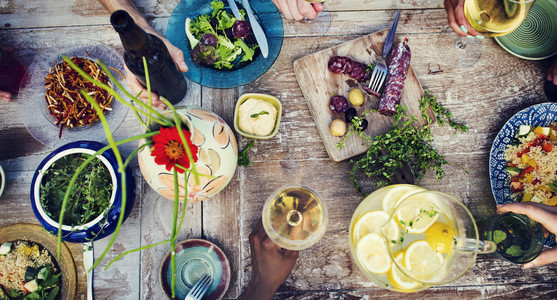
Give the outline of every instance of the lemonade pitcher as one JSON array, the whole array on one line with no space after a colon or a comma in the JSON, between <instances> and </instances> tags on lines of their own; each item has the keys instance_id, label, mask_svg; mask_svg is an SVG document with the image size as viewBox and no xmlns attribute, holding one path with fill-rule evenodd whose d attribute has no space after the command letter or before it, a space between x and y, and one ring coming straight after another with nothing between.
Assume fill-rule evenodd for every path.
<instances>
[{"instance_id":1,"label":"lemonade pitcher","mask_svg":"<svg viewBox=\"0 0 557 300\"><path fill-rule=\"evenodd\" d=\"M493 253L497 246L491 241L483 241L479 239L478 230L473 218L468 209L459 201L448 194L436 191L430 191L414 185L393 185L378 190L368 196L355 211L350 228L350 248L357 265L366 276L382 287L401 292L413 292L454 281L463 275L474 263L478 253Z\"/></svg>"}]
</instances>

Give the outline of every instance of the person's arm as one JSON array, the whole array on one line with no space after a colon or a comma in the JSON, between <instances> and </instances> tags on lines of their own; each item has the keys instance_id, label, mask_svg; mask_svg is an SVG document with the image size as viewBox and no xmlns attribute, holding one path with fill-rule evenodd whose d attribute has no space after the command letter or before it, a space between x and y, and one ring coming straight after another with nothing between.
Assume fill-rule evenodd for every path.
<instances>
[{"instance_id":1,"label":"person's arm","mask_svg":"<svg viewBox=\"0 0 557 300\"><path fill-rule=\"evenodd\" d=\"M252 276L244 294L244 299L254 299L263 300L272 299L277 289L287 278L291 272L300 251L296 251L284 249L274 243L267 235L260 220L249 236L252 264Z\"/></svg>"},{"instance_id":2,"label":"person's arm","mask_svg":"<svg viewBox=\"0 0 557 300\"><path fill-rule=\"evenodd\" d=\"M128 12L130 16L134 19L135 23L147 32L160 38L165 44L177 68L182 72L187 72L188 68L185 62L182 50L181 50L173 45L163 36L153 28L150 25L144 17L140 13L131 0L98 0L110 13L112 13L117 10L124 10ZM148 97L146 89L141 84L133 73L132 74L126 66L125 68L127 75L126 81L128 86L132 89L132 93L136 95L141 92L140 98L146 101ZM158 108L165 109L166 105L158 99L158 95L152 93L152 105Z\"/></svg>"},{"instance_id":3,"label":"person's arm","mask_svg":"<svg viewBox=\"0 0 557 300\"><path fill-rule=\"evenodd\" d=\"M322 3L312 3L302 0L272 0L275 5L285 18L291 20L301 20L304 18L315 19L317 16L324 8Z\"/></svg>"},{"instance_id":4,"label":"person's arm","mask_svg":"<svg viewBox=\"0 0 557 300\"><path fill-rule=\"evenodd\" d=\"M464 4L465 0L444 0L444 6L447 13L448 24L452 28L454 32L462 36L476 37L482 39L484 38L479 32L472 28L466 19L464 12Z\"/></svg>"},{"instance_id":5,"label":"person's arm","mask_svg":"<svg viewBox=\"0 0 557 300\"><path fill-rule=\"evenodd\" d=\"M545 234L546 236L550 233L557 233L557 207L533 202L523 202L519 203L511 203L497 206L498 213L512 212L525 215L541 224L546 231ZM528 268L536 266L540 266L555 262L557 262L557 247L543 251L538 257L529 263L523 264L523 268Z\"/></svg>"},{"instance_id":6,"label":"person's arm","mask_svg":"<svg viewBox=\"0 0 557 300\"><path fill-rule=\"evenodd\" d=\"M552 81L554 85L557 85L557 59L556 59L549 68L547 76L547 80L550 81Z\"/></svg>"}]
</instances>

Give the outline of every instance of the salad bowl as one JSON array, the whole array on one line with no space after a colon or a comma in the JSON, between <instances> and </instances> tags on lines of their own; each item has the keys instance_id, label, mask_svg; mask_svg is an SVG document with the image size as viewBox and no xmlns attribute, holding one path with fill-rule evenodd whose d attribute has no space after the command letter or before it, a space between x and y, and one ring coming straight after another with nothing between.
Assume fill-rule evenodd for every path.
<instances>
[{"instance_id":1,"label":"salad bowl","mask_svg":"<svg viewBox=\"0 0 557 300\"><path fill-rule=\"evenodd\" d=\"M194 63L192 57L190 43L186 35L185 25L188 18L192 20L201 15L211 14L212 10L210 2L202 1L189 1L183 0L174 8L167 27L167 37L171 43L182 50L189 69L184 75L187 79L205 86L215 88L230 88L244 85L257 79L269 70L279 55L282 45L284 33L282 19L278 11L272 1L262 0L258 0L250 1L250 4L259 22L262 26L268 41L269 47L269 53L266 59L257 50L252 61L235 69L230 70L226 69L217 69L200 65ZM230 7L225 3L224 10L230 13ZM240 9L243 8L240 3L237 3Z\"/></svg>"},{"instance_id":2,"label":"salad bowl","mask_svg":"<svg viewBox=\"0 0 557 300\"><path fill-rule=\"evenodd\" d=\"M69 242L82 243L103 238L113 233L116 228L120 214L124 212L124 220L128 217L133 207L135 199L135 180L130 169L126 168L126 182L127 202L124 210L122 207L122 180L121 176L118 172L118 164L115 156L111 149L103 153L99 158L107 169L110 176L113 188L111 194L108 208L98 215L92 220L85 224L73 226L62 224L62 239ZM35 215L41 224L46 230L54 235L58 232L59 224L58 220L52 219L46 211L43 203L41 199L41 190L43 187L43 180L45 173L55 162L68 155L84 153L91 155L106 145L93 141L77 141L65 145L57 149L44 158L37 168L32 179L30 194L32 208ZM75 186L79 186L78 181Z\"/></svg>"}]
</instances>

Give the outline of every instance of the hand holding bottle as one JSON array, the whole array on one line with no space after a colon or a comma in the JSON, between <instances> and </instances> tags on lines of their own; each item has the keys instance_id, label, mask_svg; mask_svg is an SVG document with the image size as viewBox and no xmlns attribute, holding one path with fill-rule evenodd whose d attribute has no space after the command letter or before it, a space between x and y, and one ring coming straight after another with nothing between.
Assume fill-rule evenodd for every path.
<instances>
[{"instance_id":1,"label":"hand holding bottle","mask_svg":"<svg viewBox=\"0 0 557 300\"><path fill-rule=\"evenodd\" d=\"M557 233L557 207L533 202L523 202L521 203L511 203L497 206L498 213L503 213L511 211L518 214L523 214L543 225L546 232L546 237L550 232ZM555 262L557 262L557 247L543 251L537 258L530 262L523 265L523 268L528 268L536 266L540 266Z\"/></svg>"}]
</instances>

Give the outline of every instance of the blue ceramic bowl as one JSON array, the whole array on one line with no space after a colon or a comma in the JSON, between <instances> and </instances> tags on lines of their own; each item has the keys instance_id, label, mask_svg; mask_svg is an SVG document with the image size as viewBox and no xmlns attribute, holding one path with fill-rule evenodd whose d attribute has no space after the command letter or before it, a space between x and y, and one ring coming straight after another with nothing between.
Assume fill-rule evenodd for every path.
<instances>
[{"instance_id":1,"label":"blue ceramic bowl","mask_svg":"<svg viewBox=\"0 0 557 300\"><path fill-rule=\"evenodd\" d=\"M121 176L118 172L118 164L115 156L111 149L103 153L100 158L109 171L112 178L113 186L113 190L110 201L111 204L105 218L104 213L88 223L83 225L74 227L67 225L62 225L62 239L69 242L81 243L106 237L114 232L122 209L122 180ZM58 220L54 220L47 215L41 204L39 192L44 172L56 161L62 157L76 153L82 153L93 154L102 148L107 145L98 142L90 141L78 141L63 145L52 152L40 163L32 179L30 195L32 207L35 215L43 227L52 234L57 235L59 225ZM124 221L128 217L133 207L135 199L135 180L130 169L126 168L126 182L127 200L124 215Z\"/></svg>"}]
</instances>

